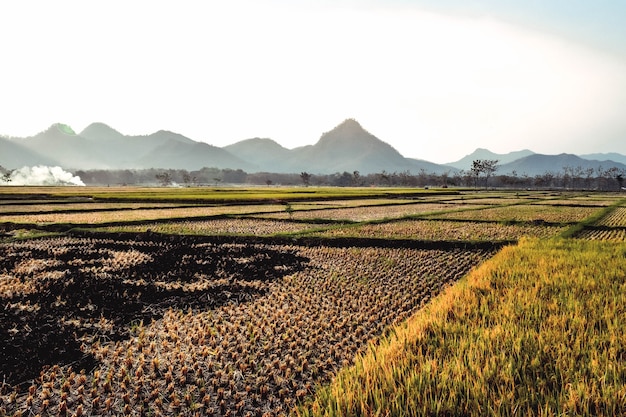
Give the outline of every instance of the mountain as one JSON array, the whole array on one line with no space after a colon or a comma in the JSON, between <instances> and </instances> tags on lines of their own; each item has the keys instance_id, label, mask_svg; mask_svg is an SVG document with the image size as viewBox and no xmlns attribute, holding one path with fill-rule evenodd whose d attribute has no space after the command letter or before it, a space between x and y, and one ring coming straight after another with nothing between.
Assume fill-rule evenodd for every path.
<instances>
[{"instance_id":1,"label":"mountain","mask_svg":"<svg viewBox=\"0 0 626 417\"><path fill-rule=\"evenodd\" d=\"M622 164L626 164L626 156L618 153L596 153L592 154L578 155L584 159L593 160L608 161L617 162Z\"/></svg>"},{"instance_id":2,"label":"mountain","mask_svg":"<svg viewBox=\"0 0 626 417\"><path fill-rule=\"evenodd\" d=\"M97 153L92 151L93 145L82 136L78 135L67 125L60 123L55 123L46 130L37 134L34 136L22 139L14 139L14 141L30 151L44 156L49 160L56 161L58 165L73 168L107 168L107 165L99 158ZM49 164L42 160L39 164Z\"/></svg>"},{"instance_id":3,"label":"mountain","mask_svg":"<svg viewBox=\"0 0 626 417\"><path fill-rule=\"evenodd\" d=\"M45 165L58 165L58 161L56 161L52 158L43 155L22 145L15 140L3 137L0 137L0 165L7 169L17 169L24 166Z\"/></svg>"},{"instance_id":4,"label":"mountain","mask_svg":"<svg viewBox=\"0 0 626 417\"><path fill-rule=\"evenodd\" d=\"M244 140L222 148L196 141L175 132L161 130L151 134L135 136L125 135L103 123L93 123L79 133L74 132L69 126L58 123L35 136L24 138L3 138L1 142L0 163L7 168L18 168L24 165L58 165L66 169L123 169L144 168L197 170L206 167L240 169L250 172L298 173L305 171L314 174L328 174L359 171L363 175L380 172L409 172L415 175L422 171L438 174L469 168L474 159L496 159L500 161L499 174L514 169L519 174L558 169L562 166L586 166L583 159L570 160L543 162L524 159L534 155L530 150L501 154L496 154L485 149L480 149L451 165L441 165L418 159L406 158L390 145L367 131L355 119L347 119L321 136L317 143L288 150L271 139L254 138ZM517 157L520 162L512 163ZM591 163L596 167L601 164Z\"/></svg>"},{"instance_id":5,"label":"mountain","mask_svg":"<svg viewBox=\"0 0 626 417\"><path fill-rule=\"evenodd\" d=\"M93 123L78 134L67 125L56 123L46 130L34 136L20 139L7 139L2 141L2 161L9 159L2 165L8 168L16 168L26 165L58 165L68 169L121 169L144 168L182 169L193 170L208 167L243 169L253 169L254 165L240 159L223 149L196 141L174 132L163 130L144 136L127 136L102 123Z\"/></svg>"},{"instance_id":6,"label":"mountain","mask_svg":"<svg viewBox=\"0 0 626 417\"><path fill-rule=\"evenodd\" d=\"M477 148L474 152L457 161L445 164L454 167L458 169L467 170L471 169L473 160L498 160L500 165L506 164L533 154L535 154L529 150L524 150L512 152L505 154L497 154L483 148Z\"/></svg>"},{"instance_id":7,"label":"mountain","mask_svg":"<svg viewBox=\"0 0 626 417\"><path fill-rule=\"evenodd\" d=\"M145 168L155 167L162 168L172 168L192 170L198 170L204 167L213 167L222 169L226 168L241 169L249 171L254 168L254 165L244 161L225 150L202 142L182 143L175 139L170 139L150 151L137 160L136 165Z\"/></svg>"},{"instance_id":8,"label":"mountain","mask_svg":"<svg viewBox=\"0 0 626 417\"><path fill-rule=\"evenodd\" d=\"M422 168L429 173L434 172L439 173L448 171L452 168L428 162L404 157L392 146L376 137L367 131L354 119L347 119L331 130L323 134L316 144L299 147L289 150L268 139L249 139L223 148L258 166L261 171L284 173L295 173L306 171L315 174L327 174L358 171L362 174L366 174L385 171L390 172L399 172L408 171L417 174Z\"/></svg>"},{"instance_id":9,"label":"mountain","mask_svg":"<svg viewBox=\"0 0 626 417\"><path fill-rule=\"evenodd\" d=\"M125 136L121 133L107 125L103 123L96 122L91 124L85 128L81 133L80 131L80 136L91 140L95 142L99 142L109 144L113 143L114 144L119 143L124 140Z\"/></svg>"},{"instance_id":10,"label":"mountain","mask_svg":"<svg viewBox=\"0 0 626 417\"><path fill-rule=\"evenodd\" d=\"M298 156L294 161L306 171L331 173L347 171L352 172L357 170L364 174L368 173L379 172L383 170L400 171L413 168L412 163L406 159L394 148L368 132L355 119L347 119L330 131L323 134L317 143L311 147L301 148L296 152Z\"/></svg>"},{"instance_id":11,"label":"mountain","mask_svg":"<svg viewBox=\"0 0 626 417\"><path fill-rule=\"evenodd\" d=\"M500 165L497 172L499 174L510 174L515 171L518 175L527 175L532 176L541 175L545 173L563 173L565 168L586 170L591 169L598 170L599 168L606 169L613 167L620 169L626 169L626 165L609 161L588 160L575 155L562 153L558 155L551 155L535 154L524 157L509 163Z\"/></svg>"},{"instance_id":12,"label":"mountain","mask_svg":"<svg viewBox=\"0 0 626 417\"><path fill-rule=\"evenodd\" d=\"M279 165L290 157L291 151L272 140L267 138L253 138L240 141L230 145L223 147L223 149L240 158L253 164L257 167L257 171L273 171L272 167Z\"/></svg>"}]
</instances>

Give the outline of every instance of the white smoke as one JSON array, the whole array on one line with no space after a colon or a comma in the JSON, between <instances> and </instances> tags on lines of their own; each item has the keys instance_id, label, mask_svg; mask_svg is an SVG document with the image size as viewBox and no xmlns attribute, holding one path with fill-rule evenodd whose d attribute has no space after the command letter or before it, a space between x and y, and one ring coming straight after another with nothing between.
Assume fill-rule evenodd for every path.
<instances>
[{"instance_id":1,"label":"white smoke","mask_svg":"<svg viewBox=\"0 0 626 417\"><path fill-rule=\"evenodd\" d=\"M48 185L65 186L69 185L80 186L86 186L79 176L74 176L72 173L65 171L60 167L37 166L29 167L26 166L12 171L9 176L8 181L0 177L0 184L7 185Z\"/></svg>"}]
</instances>

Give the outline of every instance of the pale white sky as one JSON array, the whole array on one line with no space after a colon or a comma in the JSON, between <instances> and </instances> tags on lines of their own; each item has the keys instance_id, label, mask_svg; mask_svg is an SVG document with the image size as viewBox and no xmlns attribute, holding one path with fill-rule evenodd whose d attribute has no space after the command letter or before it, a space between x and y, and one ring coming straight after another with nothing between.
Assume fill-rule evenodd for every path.
<instances>
[{"instance_id":1,"label":"pale white sky","mask_svg":"<svg viewBox=\"0 0 626 417\"><path fill-rule=\"evenodd\" d=\"M480 146L499 153L527 149L541 153L626 152L626 52L621 42L599 36L598 19L605 18L608 26L624 6L594 17L594 25L584 26L586 11L579 8L577 16L559 14L557 9L532 18L542 10L535 9L491 8L490 0L477 1L483 8L466 10L458 2L412 1L308 1L304 0L162 1L27 0L0 4L0 135L31 136L60 121L79 132L92 122L103 122L125 134L148 134L164 128L219 147L252 137L269 137L288 148L316 143L320 136L347 118L355 118L374 135L395 147L405 156L441 163L457 160ZM562 4L570 11L577 1ZM584 28L588 31L569 30L573 26Z\"/></svg>"}]
</instances>

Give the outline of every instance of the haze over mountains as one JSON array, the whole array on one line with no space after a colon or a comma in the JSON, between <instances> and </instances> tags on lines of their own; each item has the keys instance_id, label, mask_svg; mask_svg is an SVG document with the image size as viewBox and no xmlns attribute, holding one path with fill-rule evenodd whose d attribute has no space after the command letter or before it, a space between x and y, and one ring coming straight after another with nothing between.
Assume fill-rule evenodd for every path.
<instances>
[{"instance_id":1,"label":"haze over mountains","mask_svg":"<svg viewBox=\"0 0 626 417\"><path fill-rule=\"evenodd\" d=\"M254 138L240 141L222 148L196 141L176 133L162 130L145 136L127 136L102 123L93 123L78 134L67 125L57 124L34 136L25 138L0 137L0 165L9 169L38 165L59 166L69 170L110 169L135 169L150 168L195 170L207 167L241 169L247 172L298 173L304 171L316 174L358 171L363 174L382 172L408 172L416 174L422 171L437 174L462 170L468 170L476 159L499 159L498 173L506 174L514 172L520 175L537 176L548 171L557 172L566 167L583 169L615 168L626 169L626 156L618 154L597 154L578 156L569 154L551 155L541 155L525 150L503 154L497 154L481 148L460 160L446 164L437 164L422 160L406 158L390 145L365 130L356 120L347 119L333 129L323 134L316 144L291 149L287 149L271 139Z\"/></svg>"}]
</instances>

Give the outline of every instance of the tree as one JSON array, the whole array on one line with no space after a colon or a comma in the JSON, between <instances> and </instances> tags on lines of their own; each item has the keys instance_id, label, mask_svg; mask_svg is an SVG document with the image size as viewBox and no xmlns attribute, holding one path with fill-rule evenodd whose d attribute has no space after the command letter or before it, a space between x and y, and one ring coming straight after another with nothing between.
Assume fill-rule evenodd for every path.
<instances>
[{"instance_id":1,"label":"tree","mask_svg":"<svg viewBox=\"0 0 626 417\"><path fill-rule=\"evenodd\" d=\"M478 187L478 181L481 174L484 174L485 178L485 187L487 187L489 179L492 175L498 168L498 160L474 160L472 163L471 172L474 179L474 183L476 188Z\"/></svg>"},{"instance_id":2,"label":"tree","mask_svg":"<svg viewBox=\"0 0 626 417\"><path fill-rule=\"evenodd\" d=\"M182 176L183 180L183 182L185 185L185 186L189 187L192 180L192 179L191 175L187 172L185 171Z\"/></svg>"},{"instance_id":3,"label":"tree","mask_svg":"<svg viewBox=\"0 0 626 417\"><path fill-rule=\"evenodd\" d=\"M499 160L483 160L483 171L485 175L485 187L487 187L489 179L497 170L498 168L498 164Z\"/></svg>"},{"instance_id":4,"label":"tree","mask_svg":"<svg viewBox=\"0 0 626 417\"><path fill-rule=\"evenodd\" d=\"M616 167L611 167L606 171L606 175L607 177L612 178L616 180L618 184L618 189L621 190L623 186L624 182L624 176L625 172ZM611 186L607 187L608 188Z\"/></svg>"},{"instance_id":5,"label":"tree","mask_svg":"<svg viewBox=\"0 0 626 417\"><path fill-rule=\"evenodd\" d=\"M172 180L170 175L168 172L164 172L155 175L156 179L157 179L163 187L168 186L172 184Z\"/></svg>"},{"instance_id":6,"label":"tree","mask_svg":"<svg viewBox=\"0 0 626 417\"><path fill-rule=\"evenodd\" d=\"M2 181L8 183L12 181L12 179L11 177L14 170L5 170L1 165L0 167L0 172L2 175L0 178Z\"/></svg>"},{"instance_id":7,"label":"tree","mask_svg":"<svg viewBox=\"0 0 626 417\"><path fill-rule=\"evenodd\" d=\"M620 173L616 175L616 179L620 188L620 190L623 190L624 188L624 177L623 173Z\"/></svg>"},{"instance_id":8,"label":"tree","mask_svg":"<svg viewBox=\"0 0 626 417\"><path fill-rule=\"evenodd\" d=\"M305 171L306 172L301 172L300 177L302 182L305 186L309 186L310 184L311 174L310 174Z\"/></svg>"},{"instance_id":9,"label":"tree","mask_svg":"<svg viewBox=\"0 0 626 417\"><path fill-rule=\"evenodd\" d=\"M482 171L482 161L480 160L475 160L472 162L472 166L470 170L472 176L474 180L474 187L478 189L478 179Z\"/></svg>"}]
</instances>

